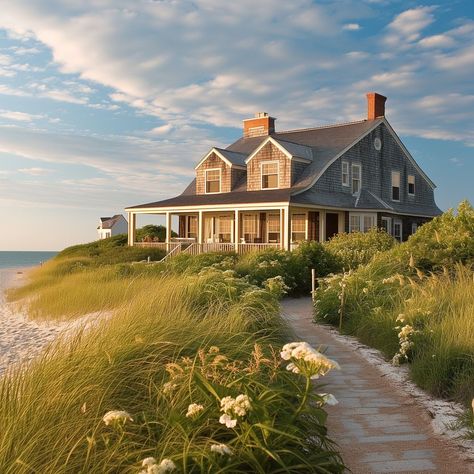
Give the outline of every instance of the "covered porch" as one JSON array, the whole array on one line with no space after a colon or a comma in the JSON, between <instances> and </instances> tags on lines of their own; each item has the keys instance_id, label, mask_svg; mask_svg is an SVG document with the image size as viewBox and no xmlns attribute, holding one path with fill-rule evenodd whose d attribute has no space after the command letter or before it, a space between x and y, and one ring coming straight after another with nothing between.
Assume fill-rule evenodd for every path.
<instances>
[{"instance_id":1,"label":"covered porch","mask_svg":"<svg viewBox=\"0 0 474 474\"><path fill-rule=\"evenodd\" d=\"M172 255L179 253L198 254L208 252L235 252L239 254L275 248L291 250L297 247L300 242L307 240L324 241L345 230L345 212L294 206L277 207L272 206L260 207L192 209L145 209L128 212L129 232L128 245L134 246L162 248ZM139 242L136 238L136 219L139 214L160 215L165 218L166 236L164 242ZM171 237L172 220L176 222L174 230L178 232L178 237Z\"/></svg>"}]
</instances>

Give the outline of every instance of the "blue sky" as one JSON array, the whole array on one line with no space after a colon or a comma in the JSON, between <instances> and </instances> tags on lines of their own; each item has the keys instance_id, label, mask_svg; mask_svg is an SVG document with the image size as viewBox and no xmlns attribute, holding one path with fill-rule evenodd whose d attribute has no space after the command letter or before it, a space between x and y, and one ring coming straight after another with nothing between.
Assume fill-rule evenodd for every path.
<instances>
[{"instance_id":1,"label":"blue sky","mask_svg":"<svg viewBox=\"0 0 474 474\"><path fill-rule=\"evenodd\" d=\"M474 202L474 3L470 0L429 3L389 0L339 0L335 1L241 0L233 3L216 0L175 1L169 0L17 0L3 3L0 18L0 209L1 215L0 250L56 250L77 242L95 240L98 216L122 212L125 206L162 199L180 193L194 173L194 164L213 146L225 145L241 136L241 121L262 109L277 117L278 130L363 119L366 113L365 92L373 90L388 96L386 116L423 169L437 183L436 200L442 209L453 207L463 198Z\"/></svg>"}]
</instances>

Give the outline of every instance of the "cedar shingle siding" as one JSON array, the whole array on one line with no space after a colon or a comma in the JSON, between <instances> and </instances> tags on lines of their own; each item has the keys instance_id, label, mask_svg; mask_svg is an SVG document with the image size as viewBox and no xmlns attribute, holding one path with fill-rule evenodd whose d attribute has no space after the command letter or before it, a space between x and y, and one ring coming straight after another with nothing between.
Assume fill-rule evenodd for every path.
<instances>
[{"instance_id":1,"label":"cedar shingle siding","mask_svg":"<svg viewBox=\"0 0 474 474\"><path fill-rule=\"evenodd\" d=\"M247 164L247 190L252 191L261 190L261 163L265 161L278 161L279 165L279 188L287 188L291 187L291 160L279 149L271 143L267 143Z\"/></svg>"}]
</instances>

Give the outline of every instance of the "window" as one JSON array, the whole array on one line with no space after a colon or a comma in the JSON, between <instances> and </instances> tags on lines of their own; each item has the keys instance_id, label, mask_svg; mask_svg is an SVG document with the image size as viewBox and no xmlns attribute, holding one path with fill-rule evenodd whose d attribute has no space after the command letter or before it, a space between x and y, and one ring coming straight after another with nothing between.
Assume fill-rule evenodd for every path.
<instances>
[{"instance_id":1,"label":"window","mask_svg":"<svg viewBox=\"0 0 474 474\"><path fill-rule=\"evenodd\" d=\"M400 201L400 172L398 171L392 171L391 177L392 185L392 200L395 201Z\"/></svg>"},{"instance_id":2,"label":"window","mask_svg":"<svg viewBox=\"0 0 474 474\"><path fill-rule=\"evenodd\" d=\"M274 189L278 188L279 180L279 167L278 162L262 162L261 165L261 189Z\"/></svg>"},{"instance_id":3,"label":"window","mask_svg":"<svg viewBox=\"0 0 474 474\"><path fill-rule=\"evenodd\" d=\"M292 242L297 242L302 241L306 239L306 213L299 213L297 214L292 214L291 221L291 238Z\"/></svg>"},{"instance_id":4,"label":"window","mask_svg":"<svg viewBox=\"0 0 474 474\"><path fill-rule=\"evenodd\" d=\"M280 214L267 214L267 234L269 243L280 243Z\"/></svg>"},{"instance_id":5,"label":"window","mask_svg":"<svg viewBox=\"0 0 474 474\"><path fill-rule=\"evenodd\" d=\"M381 222L381 226L390 236L392 233L392 219L389 217L382 217Z\"/></svg>"},{"instance_id":6,"label":"window","mask_svg":"<svg viewBox=\"0 0 474 474\"><path fill-rule=\"evenodd\" d=\"M217 220L218 234L219 242L231 242L232 222L233 222L231 216L219 216Z\"/></svg>"},{"instance_id":7,"label":"window","mask_svg":"<svg viewBox=\"0 0 474 474\"><path fill-rule=\"evenodd\" d=\"M342 161L342 185L348 187L350 183L349 182L349 163L346 161Z\"/></svg>"},{"instance_id":8,"label":"window","mask_svg":"<svg viewBox=\"0 0 474 474\"><path fill-rule=\"evenodd\" d=\"M416 232L418 228L418 224L416 223L412 223L411 229L411 233L413 234L416 233Z\"/></svg>"},{"instance_id":9,"label":"window","mask_svg":"<svg viewBox=\"0 0 474 474\"><path fill-rule=\"evenodd\" d=\"M413 175L408 175L408 195L414 196L415 194L415 176Z\"/></svg>"},{"instance_id":10,"label":"window","mask_svg":"<svg viewBox=\"0 0 474 474\"><path fill-rule=\"evenodd\" d=\"M206 193L219 193L221 186L221 169L210 169L205 171L206 187Z\"/></svg>"},{"instance_id":11,"label":"window","mask_svg":"<svg viewBox=\"0 0 474 474\"><path fill-rule=\"evenodd\" d=\"M402 221L398 219L395 219L393 223L393 237L400 242L402 241Z\"/></svg>"},{"instance_id":12,"label":"window","mask_svg":"<svg viewBox=\"0 0 474 474\"><path fill-rule=\"evenodd\" d=\"M187 224L187 238L191 238L195 239L197 238L198 228L198 223L197 216L187 216L188 221Z\"/></svg>"},{"instance_id":13,"label":"window","mask_svg":"<svg viewBox=\"0 0 474 474\"><path fill-rule=\"evenodd\" d=\"M352 164L352 192L353 194L357 194L360 192L361 188L361 165L359 164Z\"/></svg>"},{"instance_id":14,"label":"window","mask_svg":"<svg viewBox=\"0 0 474 474\"><path fill-rule=\"evenodd\" d=\"M350 213L349 226L349 232L366 232L372 228L376 226L376 214L368 214Z\"/></svg>"},{"instance_id":15,"label":"window","mask_svg":"<svg viewBox=\"0 0 474 474\"><path fill-rule=\"evenodd\" d=\"M259 220L257 214L243 214L243 235L245 242L254 243L258 239L259 235Z\"/></svg>"}]
</instances>

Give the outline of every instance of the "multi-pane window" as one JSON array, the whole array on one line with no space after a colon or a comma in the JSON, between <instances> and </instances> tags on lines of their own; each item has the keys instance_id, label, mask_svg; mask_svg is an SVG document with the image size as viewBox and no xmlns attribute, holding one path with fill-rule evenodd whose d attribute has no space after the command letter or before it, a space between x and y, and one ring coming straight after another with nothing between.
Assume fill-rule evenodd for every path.
<instances>
[{"instance_id":1,"label":"multi-pane window","mask_svg":"<svg viewBox=\"0 0 474 474\"><path fill-rule=\"evenodd\" d=\"M349 163L346 161L342 161L342 185L345 186L349 186Z\"/></svg>"},{"instance_id":2,"label":"multi-pane window","mask_svg":"<svg viewBox=\"0 0 474 474\"><path fill-rule=\"evenodd\" d=\"M220 169L210 169L205 171L206 183L206 193L219 193L221 186L221 174Z\"/></svg>"},{"instance_id":3,"label":"multi-pane window","mask_svg":"<svg viewBox=\"0 0 474 474\"><path fill-rule=\"evenodd\" d=\"M392 219L389 217L382 217L381 222L382 229L384 229L387 233L391 235L392 231Z\"/></svg>"},{"instance_id":4,"label":"multi-pane window","mask_svg":"<svg viewBox=\"0 0 474 474\"><path fill-rule=\"evenodd\" d=\"M187 231L187 237L190 238L196 239L197 238L198 228L198 223L197 216L188 216Z\"/></svg>"},{"instance_id":5,"label":"multi-pane window","mask_svg":"<svg viewBox=\"0 0 474 474\"><path fill-rule=\"evenodd\" d=\"M366 232L372 228L376 226L376 214L368 214L350 213L349 228L349 232Z\"/></svg>"},{"instance_id":6,"label":"multi-pane window","mask_svg":"<svg viewBox=\"0 0 474 474\"><path fill-rule=\"evenodd\" d=\"M280 243L280 214L267 214L267 234L269 243Z\"/></svg>"},{"instance_id":7,"label":"multi-pane window","mask_svg":"<svg viewBox=\"0 0 474 474\"><path fill-rule=\"evenodd\" d=\"M359 164L352 164L352 192L353 194L357 194L360 192L361 188L361 165Z\"/></svg>"},{"instance_id":8,"label":"multi-pane window","mask_svg":"<svg viewBox=\"0 0 474 474\"><path fill-rule=\"evenodd\" d=\"M249 242L251 243L255 242L258 237L259 232L258 231L258 224L259 222L257 214L243 214L243 234L245 242Z\"/></svg>"},{"instance_id":9,"label":"multi-pane window","mask_svg":"<svg viewBox=\"0 0 474 474\"><path fill-rule=\"evenodd\" d=\"M395 219L393 223L393 237L400 242L402 241L402 221L397 219Z\"/></svg>"},{"instance_id":10,"label":"multi-pane window","mask_svg":"<svg viewBox=\"0 0 474 474\"><path fill-rule=\"evenodd\" d=\"M392 171L391 175L392 189L392 200L395 201L400 201L400 172L398 171Z\"/></svg>"},{"instance_id":11,"label":"multi-pane window","mask_svg":"<svg viewBox=\"0 0 474 474\"><path fill-rule=\"evenodd\" d=\"M219 242L231 242L232 222L233 222L231 216L219 216L218 221L218 232Z\"/></svg>"},{"instance_id":12,"label":"multi-pane window","mask_svg":"<svg viewBox=\"0 0 474 474\"><path fill-rule=\"evenodd\" d=\"M306 239L306 213L299 213L297 214L292 214L291 221L291 238L292 242L297 242L302 241Z\"/></svg>"},{"instance_id":13,"label":"multi-pane window","mask_svg":"<svg viewBox=\"0 0 474 474\"><path fill-rule=\"evenodd\" d=\"M412 223L411 229L411 233L413 234L416 233L416 232L418 228L418 224L416 223Z\"/></svg>"},{"instance_id":14,"label":"multi-pane window","mask_svg":"<svg viewBox=\"0 0 474 474\"><path fill-rule=\"evenodd\" d=\"M262 189L273 189L278 188L278 177L279 171L278 166L278 162L263 162L261 165L261 185Z\"/></svg>"},{"instance_id":15,"label":"multi-pane window","mask_svg":"<svg viewBox=\"0 0 474 474\"><path fill-rule=\"evenodd\" d=\"M414 194L415 196L415 176L413 175L408 175L408 194L413 196Z\"/></svg>"}]
</instances>

